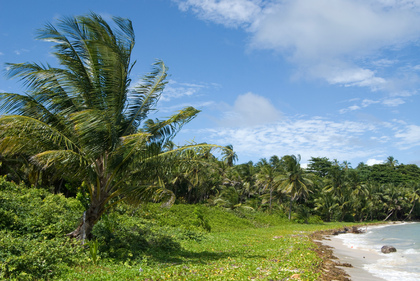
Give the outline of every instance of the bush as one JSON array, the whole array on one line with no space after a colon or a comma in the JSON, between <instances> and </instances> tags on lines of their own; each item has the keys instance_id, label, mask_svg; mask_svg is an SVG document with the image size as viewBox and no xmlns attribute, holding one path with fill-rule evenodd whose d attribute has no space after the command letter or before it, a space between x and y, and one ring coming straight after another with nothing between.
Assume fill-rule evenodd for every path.
<instances>
[{"instance_id":1,"label":"bush","mask_svg":"<svg viewBox=\"0 0 420 281\"><path fill-rule=\"evenodd\" d=\"M110 258L122 261L140 259L145 252L173 251L181 249L179 240L188 238L178 229L158 226L157 224L140 218L130 216L126 213L121 214L117 212L113 212L103 216L101 220L94 226L92 233L98 241L99 245L99 255L103 258Z\"/></svg>"},{"instance_id":2,"label":"bush","mask_svg":"<svg viewBox=\"0 0 420 281\"><path fill-rule=\"evenodd\" d=\"M312 215L314 216L309 217L308 222L310 224L323 224L324 222L321 217L317 215Z\"/></svg>"},{"instance_id":3,"label":"bush","mask_svg":"<svg viewBox=\"0 0 420 281\"><path fill-rule=\"evenodd\" d=\"M34 188L28 188L22 185L17 185L7 181L0 176L0 228L15 231L21 235L28 234L35 236L51 238L64 236L62 235L75 229L78 223L78 219L83 211L83 208L78 200L70 198L65 198L62 194L57 195L51 194L47 190Z\"/></svg>"},{"instance_id":4,"label":"bush","mask_svg":"<svg viewBox=\"0 0 420 281\"><path fill-rule=\"evenodd\" d=\"M71 246L70 242L65 238L55 238L50 240L39 237L34 239L32 235L17 235L14 233L3 230L0 233L0 279L32 280L47 279L59 274L64 270L68 270L70 265L78 264L87 259L83 252L83 248L78 246Z\"/></svg>"},{"instance_id":5,"label":"bush","mask_svg":"<svg viewBox=\"0 0 420 281\"><path fill-rule=\"evenodd\" d=\"M83 210L81 204L75 199L70 199L60 195L54 195L43 189L29 188L6 181L4 177L0 177L0 232L0 279L32 280L37 279L49 279L53 276L58 275L70 265L79 263L84 260L83 248L76 246L70 246L70 242L65 237L65 233L69 232L75 228L78 222L78 218Z\"/></svg>"}]
</instances>

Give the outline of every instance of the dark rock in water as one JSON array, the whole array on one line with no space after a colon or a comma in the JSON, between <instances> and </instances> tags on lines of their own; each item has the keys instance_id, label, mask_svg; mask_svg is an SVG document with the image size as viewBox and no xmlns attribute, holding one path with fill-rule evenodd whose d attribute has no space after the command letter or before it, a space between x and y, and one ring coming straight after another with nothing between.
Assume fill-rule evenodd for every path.
<instances>
[{"instance_id":1,"label":"dark rock in water","mask_svg":"<svg viewBox=\"0 0 420 281\"><path fill-rule=\"evenodd\" d=\"M392 246L386 245L382 247L381 250L382 253L386 253L397 252L396 248Z\"/></svg>"}]
</instances>

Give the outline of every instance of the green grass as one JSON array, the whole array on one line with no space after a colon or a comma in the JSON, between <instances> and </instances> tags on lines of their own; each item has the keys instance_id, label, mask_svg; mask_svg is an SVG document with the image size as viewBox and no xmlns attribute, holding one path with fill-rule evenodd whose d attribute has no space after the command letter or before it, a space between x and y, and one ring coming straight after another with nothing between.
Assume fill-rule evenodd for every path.
<instances>
[{"instance_id":1,"label":"green grass","mask_svg":"<svg viewBox=\"0 0 420 281\"><path fill-rule=\"evenodd\" d=\"M157 204L147 204L136 208L125 205L118 206L110 213L103 216L93 229L94 242L86 243L84 247L78 247L74 241L68 241L64 235L76 227L83 210L81 204L75 199L70 199L60 195L54 195L44 190L15 185L0 178L0 279L9 280L284 280L298 273L301 280L317 280L319 276L319 267L321 260L313 250L318 247L307 236L314 231L352 226L350 223L299 224L289 222L283 213L271 214L246 210L229 210L201 205L176 205L168 209L163 209ZM95 249L89 249L88 245L95 245Z\"/></svg>"},{"instance_id":2,"label":"green grass","mask_svg":"<svg viewBox=\"0 0 420 281\"><path fill-rule=\"evenodd\" d=\"M308 234L314 231L342 227L349 224L338 223L318 225L308 225L286 223L282 225L265 228L251 228L233 231L213 233L207 234L201 241L189 240L181 241L181 250L166 252L145 253L140 261L133 262L127 261L118 263L106 261L100 261L98 266L91 264L77 267L59 280L280 280L290 277L295 274L299 274L301 280L317 280L319 276L318 270L321 260L316 254L314 250L317 246L309 239Z\"/></svg>"}]
</instances>

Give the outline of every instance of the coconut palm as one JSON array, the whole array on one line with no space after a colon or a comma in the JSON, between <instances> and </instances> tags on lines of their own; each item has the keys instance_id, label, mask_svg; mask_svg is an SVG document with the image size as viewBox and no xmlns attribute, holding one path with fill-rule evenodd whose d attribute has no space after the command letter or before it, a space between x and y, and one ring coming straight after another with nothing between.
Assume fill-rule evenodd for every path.
<instances>
[{"instance_id":1,"label":"coconut palm","mask_svg":"<svg viewBox=\"0 0 420 281\"><path fill-rule=\"evenodd\" d=\"M395 169L395 168L398 164L398 160L397 160L392 156L388 156L386 162L385 160L385 164L393 169Z\"/></svg>"},{"instance_id":2,"label":"coconut palm","mask_svg":"<svg viewBox=\"0 0 420 281\"><path fill-rule=\"evenodd\" d=\"M279 177L276 181L280 181L279 189L290 195L289 221L291 218L291 216L293 201L295 201L302 197L306 198L310 192L309 187L313 184L308 173L307 175L304 170L300 166L300 155L297 156L293 155L287 155L283 157L286 169L286 174Z\"/></svg>"},{"instance_id":3,"label":"coconut palm","mask_svg":"<svg viewBox=\"0 0 420 281\"><path fill-rule=\"evenodd\" d=\"M264 159L261 159L259 163L259 171L256 175L257 180L256 184L260 187L263 192L268 192L269 198L268 197L269 206L269 210L272 211L272 204L273 198L279 194L275 194L278 188L281 183L278 179L279 173L274 166L269 163ZM267 200L263 200L264 203Z\"/></svg>"},{"instance_id":4,"label":"coconut palm","mask_svg":"<svg viewBox=\"0 0 420 281\"><path fill-rule=\"evenodd\" d=\"M230 167L232 167L237 160L238 160L238 156L237 155L233 150L233 146L231 145L229 145L225 146L229 149L224 153L223 154L223 161Z\"/></svg>"},{"instance_id":5,"label":"coconut palm","mask_svg":"<svg viewBox=\"0 0 420 281\"><path fill-rule=\"evenodd\" d=\"M409 201L412 205L409 212L404 220L408 219L406 218L411 218L412 213L416 205L416 203L420 201L420 183L418 182L410 182L406 184L406 196Z\"/></svg>"},{"instance_id":6,"label":"coconut palm","mask_svg":"<svg viewBox=\"0 0 420 281\"><path fill-rule=\"evenodd\" d=\"M182 127L196 116L199 111L192 107L186 107L165 120L147 119L148 115L153 112L166 83L167 68L162 61L157 61L150 72L138 84L131 86L130 72L135 63L130 60L135 41L134 31L130 20L117 17L113 18L113 28L99 15L93 13L86 16L65 18L59 22L58 28L48 23L39 33L38 39L54 42L54 54L60 67L31 63L8 64L8 75L13 78L19 78L28 87L25 94L0 93L0 110L13 114L0 117L0 152L4 155L14 155L24 153L31 156L31 162L45 169L52 167L64 177L82 179L89 192L90 203L80 224L69 236L81 239L90 233L94 225L108 208L124 199L138 199L150 194L159 194L160 198L169 198L173 203L173 197L159 178L159 173L163 173L168 162L177 157L179 151L196 148L201 145L193 145L172 149L167 145ZM189 157L182 157L186 162Z\"/></svg>"}]
</instances>

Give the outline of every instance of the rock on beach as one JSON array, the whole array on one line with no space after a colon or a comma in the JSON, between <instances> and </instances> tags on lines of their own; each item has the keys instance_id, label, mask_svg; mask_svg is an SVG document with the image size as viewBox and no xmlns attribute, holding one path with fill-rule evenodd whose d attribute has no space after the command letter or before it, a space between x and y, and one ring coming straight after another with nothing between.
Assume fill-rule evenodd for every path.
<instances>
[{"instance_id":1,"label":"rock on beach","mask_svg":"<svg viewBox=\"0 0 420 281\"><path fill-rule=\"evenodd\" d=\"M386 245L382 247L381 250L382 253L386 253L397 252L396 248L392 246Z\"/></svg>"}]
</instances>

